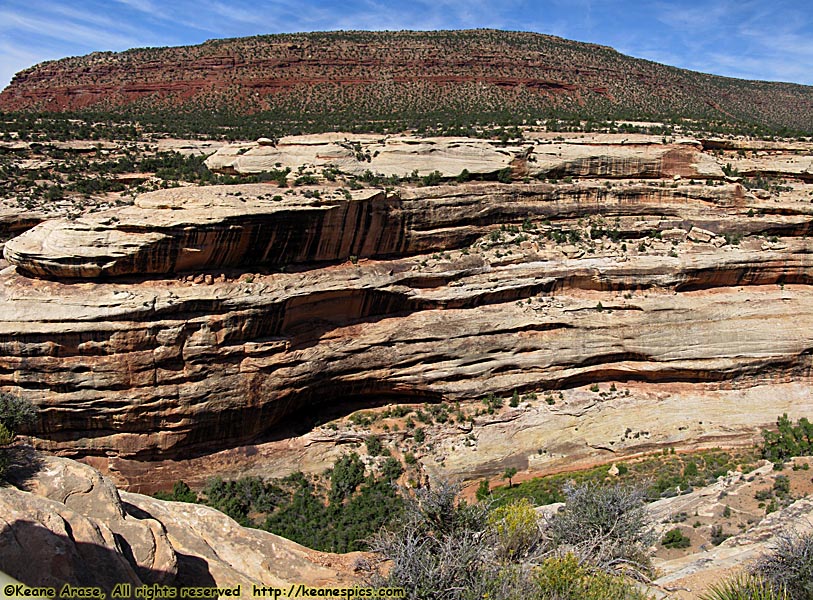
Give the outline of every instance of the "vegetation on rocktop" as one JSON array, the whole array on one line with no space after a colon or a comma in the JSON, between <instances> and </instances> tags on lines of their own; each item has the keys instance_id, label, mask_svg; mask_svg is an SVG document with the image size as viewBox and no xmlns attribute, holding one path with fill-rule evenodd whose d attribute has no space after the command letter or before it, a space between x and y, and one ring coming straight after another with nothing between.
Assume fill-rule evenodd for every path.
<instances>
[{"instance_id":1,"label":"vegetation on rocktop","mask_svg":"<svg viewBox=\"0 0 813 600\"><path fill-rule=\"evenodd\" d=\"M799 85L738 80L683 70L625 56L609 48L533 33L479 30L426 32L326 32L274 35L211 41L198 46L140 49L50 61L21 72L0 96L0 110L50 110L80 115L70 90L92 84L98 96L82 95L84 116L96 121L115 113L117 120L189 135L242 130L268 136L269 123L279 132L365 129L374 131L430 127L464 128L476 123L516 124L548 119L673 121L682 118L770 130L776 132L813 131L813 88Z\"/></svg>"}]
</instances>

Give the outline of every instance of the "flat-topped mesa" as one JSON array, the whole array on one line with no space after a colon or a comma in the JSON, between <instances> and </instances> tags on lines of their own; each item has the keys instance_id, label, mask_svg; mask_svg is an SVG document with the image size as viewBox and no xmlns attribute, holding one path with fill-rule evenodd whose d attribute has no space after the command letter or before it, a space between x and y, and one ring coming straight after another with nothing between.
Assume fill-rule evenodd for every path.
<instances>
[{"instance_id":1,"label":"flat-topped mesa","mask_svg":"<svg viewBox=\"0 0 813 600\"><path fill-rule=\"evenodd\" d=\"M138 120L138 116L177 112L205 117L216 127L225 123L217 115L244 115L249 119L271 115L280 126L299 129L387 121L426 124L479 121L494 111L530 120L552 111L579 116L582 120L625 119L633 116L672 120L673 116L796 131L812 130L813 87L773 82L746 81L703 74L627 57L608 48L535 33L486 30L461 31L395 32L344 31L285 34L211 41L195 46L135 49L119 53L98 53L46 62L18 73L0 96L0 111L83 111L122 112Z\"/></svg>"},{"instance_id":2,"label":"flat-topped mesa","mask_svg":"<svg viewBox=\"0 0 813 600\"><path fill-rule=\"evenodd\" d=\"M370 258L403 256L462 248L500 225L519 225L528 219L569 219L575 216L650 214L663 219L663 228L683 223L686 214L696 226L719 231L721 219L729 220L724 229L740 233L766 226L767 221L739 223L731 218L746 206L742 186L663 188L656 185L630 185L612 190L596 183L564 186L537 183L524 185L476 184L405 189L394 195L375 189L343 193L334 189L310 190L281 195L265 184L179 188L148 193L137 198L134 206L92 214L75 220L46 221L6 243L4 251L6 259L25 273L54 278L87 278L154 275L225 268L274 267L342 261L351 257ZM778 227L792 226L793 217L786 217Z\"/></svg>"}]
</instances>

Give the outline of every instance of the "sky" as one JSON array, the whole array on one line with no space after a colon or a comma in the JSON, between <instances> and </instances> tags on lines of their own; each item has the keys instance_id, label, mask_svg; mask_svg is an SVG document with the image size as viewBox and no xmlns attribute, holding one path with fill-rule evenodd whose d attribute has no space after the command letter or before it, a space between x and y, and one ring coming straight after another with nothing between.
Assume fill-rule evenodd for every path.
<instances>
[{"instance_id":1,"label":"sky","mask_svg":"<svg viewBox=\"0 0 813 600\"><path fill-rule=\"evenodd\" d=\"M813 4L806 0L699 0L693 1L583 0L185 0L0 0L0 89L6 86L16 72L45 60L87 54L94 51L119 50L138 47L196 44L208 39L274 33L326 30L422 30L488 28L531 31L610 46L625 54L698 71L734 77L813 84Z\"/></svg>"}]
</instances>

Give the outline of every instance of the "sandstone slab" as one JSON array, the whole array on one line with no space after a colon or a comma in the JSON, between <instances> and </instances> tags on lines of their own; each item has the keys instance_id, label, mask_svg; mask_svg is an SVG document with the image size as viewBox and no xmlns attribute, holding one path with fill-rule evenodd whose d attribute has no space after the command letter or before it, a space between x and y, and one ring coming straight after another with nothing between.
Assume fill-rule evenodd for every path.
<instances>
[{"instance_id":1,"label":"sandstone slab","mask_svg":"<svg viewBox=\"0 0 813 600\"><path fill-rule=\"evenodd\" d=\"M60 588L64 585L99 587L109 594L117 584L130 583L133 590L145 584L178 587L227 587L261 585L285 586L302 583L313 586L349 584L355 582L352 572L354 555L333 555L316 552L267 532L244 528L222 513L205 506L162 501L136 494L121 493L95 469L73 461L41 455L18 449L15 467L10 474L18 487L0 487L0 505L3 516L0 520L0 538L3 542L0 565L3 572L30 586L51 586Z\"/></svg>"}]
</instances>

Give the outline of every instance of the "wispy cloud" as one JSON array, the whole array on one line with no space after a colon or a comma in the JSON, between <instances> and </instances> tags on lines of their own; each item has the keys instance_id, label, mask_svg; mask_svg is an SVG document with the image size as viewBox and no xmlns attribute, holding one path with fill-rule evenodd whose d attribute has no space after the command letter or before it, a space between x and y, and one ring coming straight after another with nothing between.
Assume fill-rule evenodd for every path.
<instances>
[{"instance_id":1,"label":"wispy cloud","mask_svg":"<svg viewBox=\"0 0 813 600\"><path fill-rule=\"evenodd\" d=\"M112 31L108 31L103 27L94 27L73 21L67 22L61 19L25 15L7 10L0 10L0 31L7 31L12 29L18 32L23 32L71 43L78 46L106 48L120 48L138 44L139 40L133 36L121 34Z\"/></svg>"},{"instance_id":2,"label":"wispy cloud","mask_svg":"<svg viewBox=\"0 0 813 600\"><path fill-rule=\"evenodd\" d=\"M156 4L149 0L113 0L116 2L142 12L152 14L157 14L161 12Z\"/></svg>"}]
</instances>

